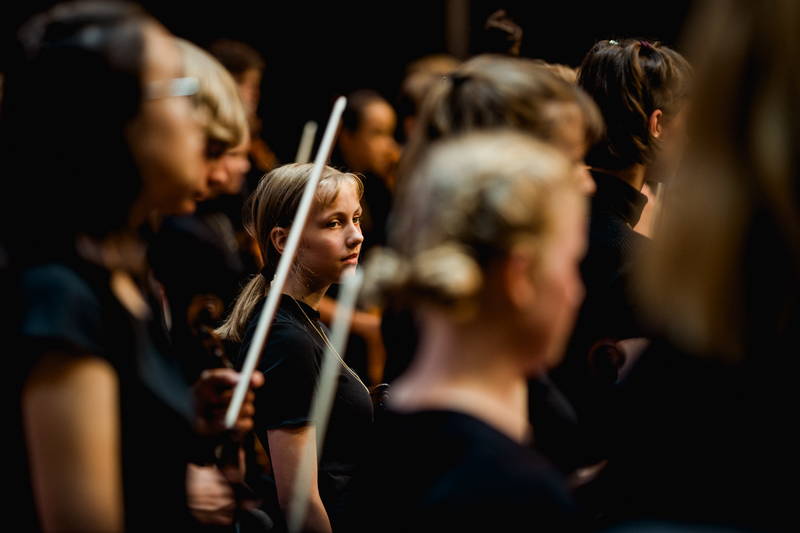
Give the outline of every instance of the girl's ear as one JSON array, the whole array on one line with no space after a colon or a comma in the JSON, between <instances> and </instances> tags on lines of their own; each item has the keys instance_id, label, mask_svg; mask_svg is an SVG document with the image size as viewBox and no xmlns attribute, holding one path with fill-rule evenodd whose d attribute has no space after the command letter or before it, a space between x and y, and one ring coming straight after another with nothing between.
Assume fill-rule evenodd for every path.
<instances>
[{"instance_id":1,"label":"girl's ear","mask_svg":"<svg viewBox=\"0 0 800 533\"><path fill-rule=\"evenodd\" d=\"M282 254L288 237L288 230L285 228L275 226L270 233L270 239L273 246L279 254Z\"/></svg>"},{"instance_id":2,"label":"girl's ear","mask_svg":"<svg viewBox=\"0 0 800 533\"><path fill-rule=\"evenodd\" d=\"M651 136L657 139L662 135L663 127L663 113L661 109L656 109L650 116L648 122L648 126Z\"/></svg>"}]
</instances>

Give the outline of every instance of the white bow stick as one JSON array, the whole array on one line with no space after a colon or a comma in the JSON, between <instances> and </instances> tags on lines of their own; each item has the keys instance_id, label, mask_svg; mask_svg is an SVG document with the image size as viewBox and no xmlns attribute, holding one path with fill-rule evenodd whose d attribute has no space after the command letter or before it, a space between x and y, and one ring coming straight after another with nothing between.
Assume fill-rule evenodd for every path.
<instances>
[{"instance_id":1,"label":"white bow stick","mask_svg":"<svg viewBox=\"0 0 800 533\"><path fill-rule=\"evenodd\" d=\"M307 221L323 168L328 158L346 102L346 97L339 97L335 103L314 162L311 174L307 183L288 236L287 242L277 267L275 277L269 289L266 302L260 316L235 389L225 417L225 424L228 429L233 428L238 417L254 371L257 365L271 325L303 232Z\"/></svg>"},{"instance_id":2,"label":"white bow stick","mask_svg":"<svg viewBox=\"0 0 800 533\"><path fill-rule=\"evenodd\" d=\"M304 126L303 131L295 160L296 163L306 163L309 161L314 139L318 126L315 121L308 121Z\"/></svg>"},{"instance_id":3,"label":"white bow stick","mask_svg":"<svg viewBox=\"0 0 800 533\"><path fill-rule=\"evenodd\" d=\"M311 424L315 429L317 454L314 453L313 440L308 439L301 454L298 469L295 477L291 502L288 508L288 532L293 533L301 531L307 511L312 480L312 471L316 468L315 459L321 453L331 410L335 395L338 376L341 370L339 356L345 350L351 321L358 294L363 281L363 274L356 269L343 274L341 288L332 325L331 339L326 349L315 394L310 413Z\"/></svg>"}]
</instances>

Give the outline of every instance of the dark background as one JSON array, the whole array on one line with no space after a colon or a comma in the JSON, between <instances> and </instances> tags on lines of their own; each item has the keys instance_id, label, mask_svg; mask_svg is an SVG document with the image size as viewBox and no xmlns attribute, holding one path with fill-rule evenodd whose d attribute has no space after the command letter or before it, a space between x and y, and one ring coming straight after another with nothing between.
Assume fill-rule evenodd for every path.
<instances>
[{"instance_id":1,"label":"dark background","mask_svg":"<svg viewBox=\"0 0 800 533\"><path fill-rule=\"evenodd\" d=\"M333 97L360 88L374 88L394 102L407 63L426 54L447 52L446 32L447 2L443 0L392 2L225 0L214 2L191 0L145 0L140 3L175 34L204 46L218 38L232 38L247 42L263 54L267 63L262 90L261 116L264 122L263 135L282 161L292 160L305 120L315 119L324 127ZM522 55L575 66L594 42L599 39L629 36L650 38L679 48L680 34L692 4L690 0L655 2L498 1L473 0L468 3L470 53L478 52L483 23L494 10L504 7L524 31ZM0 9L0 28L4 62L7 48L20 22L56 2L37 0L16 6L7 1Z\"/></svg>"}]
</instances>

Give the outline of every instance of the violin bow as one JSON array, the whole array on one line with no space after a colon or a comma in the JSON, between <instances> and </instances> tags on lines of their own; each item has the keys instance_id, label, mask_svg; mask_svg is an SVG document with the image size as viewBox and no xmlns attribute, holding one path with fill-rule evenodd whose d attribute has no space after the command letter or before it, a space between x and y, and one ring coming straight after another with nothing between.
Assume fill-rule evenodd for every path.
<instances>
[{"instance_id":1,"label":"violin bow","mask_svg":"<svg viewBox=\"0 0 800 533\"><path fill-rule=\"evenodd\" d=\"M277 267L275 276L268 291L266 302L262 310L237 383L225 417L225 426L229 429L233 428L238 417L252 377L258 363L282 293L306 224L323 168L329 156L342 114L346 105L346 97L339 97L335 103L315 159L311 174L305 188L296 214L290 229L287 242Z\"/></svg>"}]
</instances>

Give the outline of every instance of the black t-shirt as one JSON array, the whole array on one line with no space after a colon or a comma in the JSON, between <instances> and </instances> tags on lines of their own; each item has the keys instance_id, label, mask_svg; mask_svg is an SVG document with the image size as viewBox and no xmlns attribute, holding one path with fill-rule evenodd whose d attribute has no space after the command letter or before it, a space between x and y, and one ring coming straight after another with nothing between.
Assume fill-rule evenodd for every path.
<instances>
[{"instance_id":1,"label":"black t-shirt","mask_svg":"<svg viewBox=\"0 0 800 533\"><path fill-rule=\"evenodd\" d=\"M119 381L119 404L123 491L126 530L141 530L155 527L190 528L192 523L186 504L185 480L187 459L194 442L190 422L193 410L190 393L173 361L168 358L155 322L139 320L126 310L113 293L110 272L87 262L75 259L65 262L53 262L31 267L15 274L14 307L16 311L12 327L21 351L15 355L16 382L19 390L41 354L53 350L78 356L88 355L101 358L111 363ZM23 487L27 482L27 472L21 472ZM37 529L34 524L24 524L23 529Z\"/></svg>"},{"instance_id":2,"label":"black t-shirt","mask_svg":"<svg viewBox=\"0 0 800 533\"><path fill-rule=\"evenodd\" d=\"M564 531L574 529L574 506L559 474L539 455L474 417L462 413L440 410L421 411L402 414L389 409L376 425L376 433L369 459L364 466L364 474L357 479L349 496L344 517L344 530L396 532L417 531Z\"/></svg>"},{"instance_id":3,"label":"black t-shirt","mask_svg":"<svg viewBox=\"0 0 800 533\"><path fill-rule=\"evenodd\" d=\"M321 369L325 346L324 341L314 327L324 331L324 325L319 322L319 314L309 306L286 295L282 295L258 368L265 374L265 383L256 393L255 431L265 450L269 453L267 430L300 427L310 424L309 415ZM336 519L341 500L363 457L372 421L372 405L368 389L349 371L342 366L323 447L319 457L318 484L322 500L332 521ZM242 366L264 303L263 299L251 315L242 343L237 366ZM279 523L283 518L277 503L274 481L268 477L265 496L265 510Z\"/></svg>"}]
</instances>

